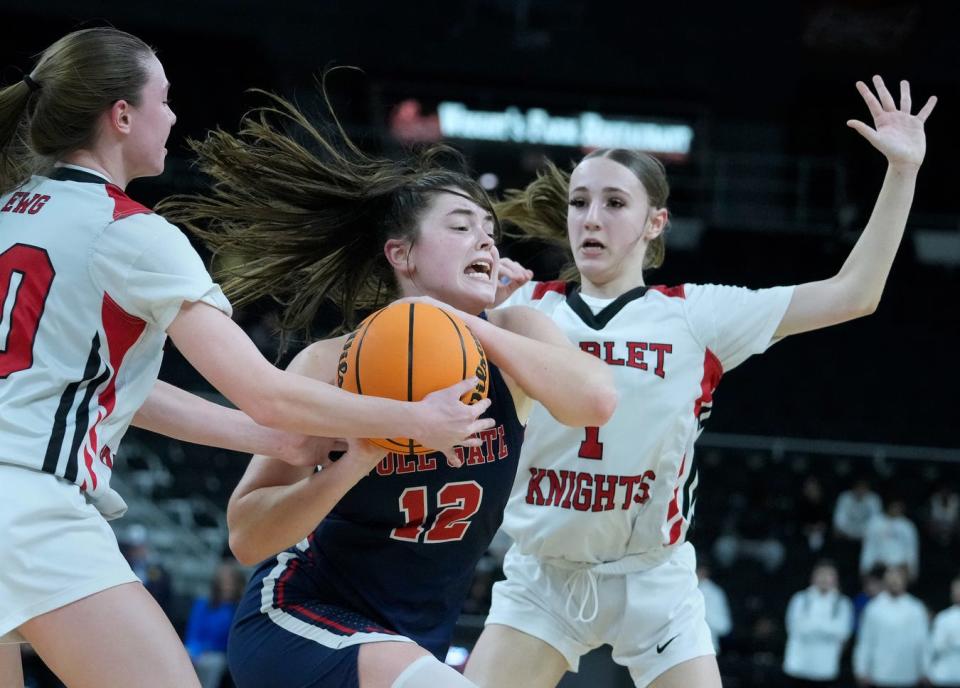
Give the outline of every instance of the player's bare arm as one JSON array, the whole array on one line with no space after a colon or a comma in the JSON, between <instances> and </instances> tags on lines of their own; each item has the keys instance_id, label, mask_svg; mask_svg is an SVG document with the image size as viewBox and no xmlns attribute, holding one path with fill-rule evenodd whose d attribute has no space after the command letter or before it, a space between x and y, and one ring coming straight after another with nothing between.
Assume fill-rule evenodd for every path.
<instances>
[{"instance_id":1,"label":"player's bare arm","mask_svg":"<svg viewBox=\"0 0 960 688\"><path fill-rule=\"evenodd\" d=\"M600 426L608 421L616 406L617 395L612 376L607 366L599 359L576 348L548 316L522 305L488 311L490 329L493 334L504 333L493 340L494 350L490 356L506 374L505 378L513 391L514 386L529 399L539 401L559 422L574 426ZM577 394L570 394L570 389L577 390ZM496 360L496 356L503 357L503 361ZM529 413L529 400L525 408ZM483 342L489 353L490 348Z\"/></svg>"},{"instance_id":2,"label":"player's bare arm","mask_svg":"<svg viewBox=\"0 0 960 688\"><path fill-rule=\"evenodd\" d=\"M319 472L311 467L295 467L264 455L253 456L243 477L231 496L227 512L230 547L240 563L253 564L295 544L308 535L346 493L376 465L385 451L363 440L350 440L345 443L331 440L328 451L347 448L347 452L335 463L328 462ZM289 365L289 372L329 383L333 381L340 349L345 337L315 343L303 350Z\"/></svg>"},{"instance_id":3,"label":"player's bare arm","mask_svg":"<svg viewBox=\"0 0 960 688\"><path fill-rule=\"evenodd\" d=\"M829 279L802 284L796 287L790 304L776 333L777 337L818 329L868 315L876 311L893 261L901 241L912 202L917 175L925 154L924 124L936 105L936 96L931 96L917 114L913 115L909 83L901 80L899 107L879 76L873 76L873 84L876 94L863 82L857 82L857 88L864 100L873 120L873 127L857 120L848 120L847 125L859 133L887 158L888 165L883 184L865 229L838 273Z\"/></svg>"},{"instance_id":4,"label":"player's bare arm","mask_svg":"<svg viewBox=\"0 0 960 688\"><path fill-rule=\"evenodd\" d=\"M179 440L251 454L268 454L294 465L312 466L321 463L328 440L279 430L259 425L243 412L213 402L162 381L157 381L150 395L133 418L133 426Z\"/></svg>"},{"instance_id":5,"label":"player's bare arm","mask_svg":"<svg viewBox=\"0 0 960 688\"><path fill-rule=\"evenodd\" d=\"M529 412L531 400L539 401L560 423L572 426L600 426L608 421L616 406L616 391L610 371L600 360L575 348L551 320L537 311L521 306L502 308L487 312L488 320L466 313L429 297L416 297L410 300L428 302L460 317L479 340L489 358L501 371L515 401L519 417L524 421ZM578 394L570 394L570 389L576 389Z\"/></svg>"},{"instance_id":6,"label":"player's bare arm","mask_svg":"<svg viewBox=\"0 0 960 688\"><path fill-rule=\"evenodd\" d=\"M451 446L492 425L492 420L478 418L490 404L483 401L471 406L460 403L457 396L437 394L417 404L351 394L328 384L320 385L302 376L280 371L268 362L235 322L219 310L202 303L184 304L167 333L190 363L216 388L259 424L310 435L364 437L407 434L430 446ZM238 376L236 370L243 370L246 374Z\"/></svg>"}]
</instances>

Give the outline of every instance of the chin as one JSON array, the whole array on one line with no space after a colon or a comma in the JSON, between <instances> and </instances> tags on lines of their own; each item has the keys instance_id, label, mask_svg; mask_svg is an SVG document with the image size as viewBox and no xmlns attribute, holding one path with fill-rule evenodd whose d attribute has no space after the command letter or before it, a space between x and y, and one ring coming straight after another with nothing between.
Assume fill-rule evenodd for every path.
<instances>
[{"instance_id":1,"label":"chin","mask_svg":"<svg viewBox=\"0 0 960 688\"><path fill-rule=\"evenodd\" d=\"M451 305L458 304L457 307L464 312L473 313L478 313L493 305L495 298L495 291L488 295L475 292L467 294L460 294L455 297L455 301L451 301Z\"/></svg>"}]
</instances>

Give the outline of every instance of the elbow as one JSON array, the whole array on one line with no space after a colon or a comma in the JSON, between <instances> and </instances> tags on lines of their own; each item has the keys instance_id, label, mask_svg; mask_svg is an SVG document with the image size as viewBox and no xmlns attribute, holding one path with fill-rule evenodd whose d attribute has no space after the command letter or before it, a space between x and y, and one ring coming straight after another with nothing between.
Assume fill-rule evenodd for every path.
<instances>
[{"instance_id":1,"label":"elbow","mask_svg":"<svg viewBox=\"0 0 960 688\"><path fill-rule=\"evenodd\" d=\"M861 305L859 313L857 317L865 317L871 315L875 313L879 305L879 299L875 299Z\"/></svg>"},{"instance_id":2,"label":"elbow","mask_svg":"<svg viewBox=\"0 0 960 688\"><path fill-rule=\"evenodd\" d=\"M618 402L618 395L615 387L612 382L608 385L599 385L597 389L592 391L590 402L590 411L593 416L593 420L586 425L597 426L601 426L606 424L612 417L616 409Z\"/></svg>"},{"instance_id":3,"label":"elbow","mask_svg":"<svg viewBox=\"0 0 960 688\"><path fill-rule=\"evenodd\" d=\"M229 547L235 558L242 566L253 566L259 563L263 559L255 549L249 539L242 536L238 531L231 529L228 538Z\"/></svg>"},{"instance_id":4,"label":"elbow","mask_svg":"<svg viewBox=\"0 0 960 688\"><path fill-rule=\"evenodd\" d=\"M606 424L612 416L617 406L617 392L613 385L597 384L578 390L576 397L578 401L577 407L563 417L554 414L555 418L562 424L574 427L598 427Z\"/></svg>"},{"instance_id":5,"label":"elbow","mask_svg":"<svg viewBox=\"0 0 960 688\"><path fill-rule=\"evenodd\" d=\"M590 390L591 409L596 417L596 421L589 425L601 426L607 423L612 417L618 405L618 394L613 375L609 367L604 363L602 370L594 379L595 381Z\"/></svg>"},{"instance_id":6,"label":"elbow","mask_svg":"<svg viewBox=\"0 0 960 688\"><path fill-rule=\"evenodd\" d=\"M238 504L232 497L227 509L228 545L236 560L243 566L253 566L263 559L255 549L255 543L250 535L248 528L244 527L244 522L242 504Z\"/></svg>"},{"instance_id":7,"label":"elbow","mask_svg":"<svg viewBox=\"0 0 960 688\"><path fill-rule=\"evenodd\" d=\"M591 376L590 382L579 389L578 396L582 401L579 416L572 425L598 427L606 424L612 417L616 409L618 401L618 395L613 376L607 365L601 364L603 368L598 368L595 375Z\"/></svg>"}]
</instances>

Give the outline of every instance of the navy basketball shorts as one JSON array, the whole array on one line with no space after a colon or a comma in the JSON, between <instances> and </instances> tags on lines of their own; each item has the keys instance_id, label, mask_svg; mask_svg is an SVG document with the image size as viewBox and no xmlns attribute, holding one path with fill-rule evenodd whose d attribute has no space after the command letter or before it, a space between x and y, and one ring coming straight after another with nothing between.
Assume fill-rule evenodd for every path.
<instances>
[{"instance_id":1,"label":"navy basketball shorts","mask_svg":"<svg viewBox=\"0 0 960 688\"><path fill-rule=\"evenodd\" d=\"M358 654L361 644L372 642L414 642L408 638L387 629L366 617L318 595L314 583L304 584L305 577L297 575L302 563L295 555L285 552L278 555L275 565L257 572L250 581L231 630L228 647L228 664L237 688L359 688Z\"/></svg>"}]
</instances>

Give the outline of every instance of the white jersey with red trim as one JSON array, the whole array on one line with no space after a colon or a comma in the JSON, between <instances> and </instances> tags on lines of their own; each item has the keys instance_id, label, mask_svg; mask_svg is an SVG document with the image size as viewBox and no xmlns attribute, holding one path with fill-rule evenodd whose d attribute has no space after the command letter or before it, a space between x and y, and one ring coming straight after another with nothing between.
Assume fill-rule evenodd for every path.
<instances>
[{"instance_id":1,"label":"white jersey with red trim","mask_svg":"<svg viewBox=\"0 0 960 688\"><path fill-rule=\"evenodd\" d=\"M230 314L230 306L185 236L176 227L130 199L118 188L90 170L64 165L48 176L35 176L19 188L0 197L0 462L51 473L77 485L107 518L121 515L126 505L109 486L112 463L121 438L157 380L167 329L185 301L204 301Z\"/></svg>"},{"instance_id":2,"label":"white jersey with red trim","mask_svg":"<svg viewBox=\"0 0 960 688\"><path fill-rule=\"evenodd\" d=\"M638 287L610 301L583 297L575 284L561 282L529 283L513 294L505 305L526 305L549 315L574 344L611 365L619 397L617 409L608 423L599 428L572 428L558 423L541 405L535 404L529 420L513 492L505 514L504 528L523 553L549 559L593 564L617 561L632 555L655 563L684 541L696 502L697 472L694 462L694 445L712 408L714 391L723 373L768 347L792 297L792 286L759 290L713 285L684 285L677 287Z\"/></svg>"}]
</instances>

